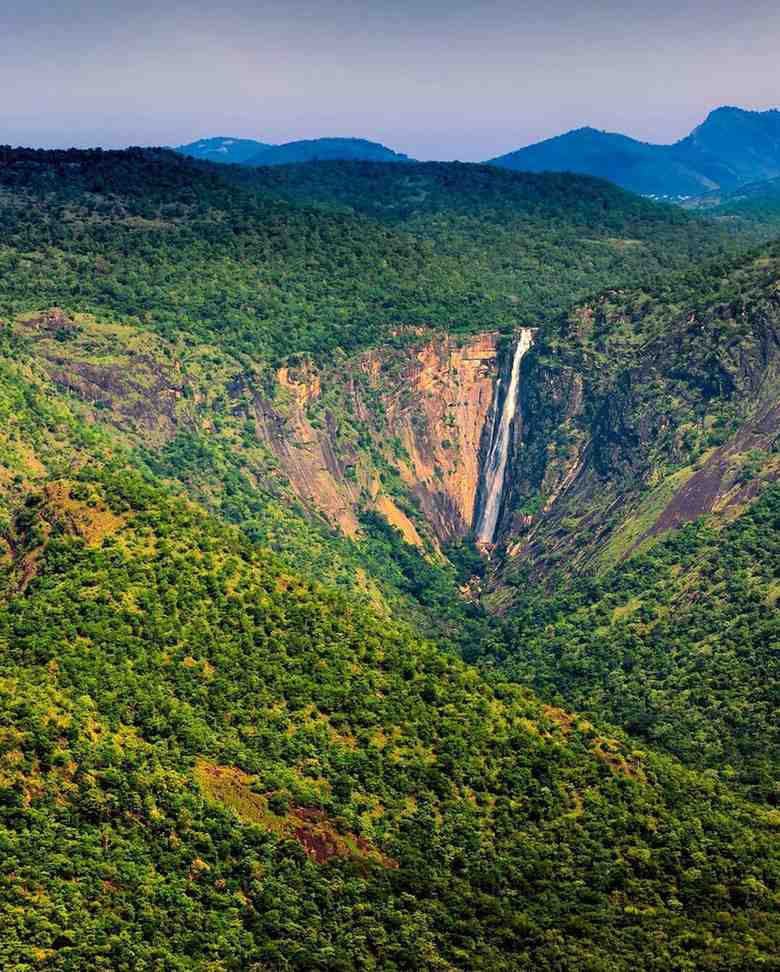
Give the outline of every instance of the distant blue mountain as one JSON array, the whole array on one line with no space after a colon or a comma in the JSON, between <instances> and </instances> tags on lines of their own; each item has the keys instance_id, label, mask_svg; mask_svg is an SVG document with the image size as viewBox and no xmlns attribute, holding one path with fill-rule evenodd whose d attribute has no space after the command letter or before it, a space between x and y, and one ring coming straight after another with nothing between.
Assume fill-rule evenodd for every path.
<instances>
[{"instance_id":1,"label":"distant blue mountain","mask_svg":"<svg viewBox=\"0 0 780 972\"><path fill-rule=\"evenodd\" d=\"M379 143L357 138L326 137L312 140L301 140L271 147L261 151L248 160L247 164L261 166L304 162L344 160L367 161L409 162L408 156L394 151Z\"/></svg>"},{"instance_id":2,"label":"distant blue mountain","mask_svg":"<svg viewBox=\"0 0 780 972\"><path fill-rule=\"evenodd\" d=\"M490 160L489 164L520 171L571 171L605 178L635 192L668 197L693 196L719 189L731 189L747 183L780 176L780 110L756 112L733 107L722 107L714 111L690 135L673 145L656 145L642 142L623 135L589 128L581 128Z\"/></svg>"},{"instance_id":3,"label":"distant blue mountain","mask_svg":"<svg viewBox=\"0 0 780 972\"><path fill-rule=\"evenodd\" d=\"M226 137L210 137L176 147L175 151L181 154L206 161L256 166L276 165L303 162L341 160L403 162L410 161L408 156L394 151L379 143L357 138L337 137L326 137L309 140L300 140L278 145L260 142L255 140Z\"/></svg>"},{"instance_id":4,"label":"distant blue mountain","mask_svg":"<svg viewBox=\"0 0 780 972\"><path fill-rule=\"evenodd\" d=\"M226 137L210 137L176 147L175 151L180 154L208 161L222 163L246 163L247 160L272 146L255 140Z\"/></svg>"}]
</instances>

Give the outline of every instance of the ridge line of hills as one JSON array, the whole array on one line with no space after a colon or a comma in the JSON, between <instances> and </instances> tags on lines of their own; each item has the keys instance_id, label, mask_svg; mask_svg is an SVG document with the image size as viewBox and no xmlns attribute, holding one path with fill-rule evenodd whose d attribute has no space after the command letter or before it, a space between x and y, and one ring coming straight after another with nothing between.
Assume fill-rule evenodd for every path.
<instances>
[{"instance_id":1,"label":"ridge line of hills","mask_svg":"<svg viewBox=\"0 0 780 972\"><path fill-rule=\"evenodd\" d=\"M394 151L379 143L364 139L351 137L325 137L292 141L284 144L274 145L253 140L224 137L209 137L175 148L176 152L207 161L228 164L240 164L252 166L278 165L318 161L347 160L401 162L409 161L408 156Z\"/></svg>"},{"instance_id":2,"label":"ridge line of hills","mask_svg":"<svg viewBox=\"0 0 780 972\"><path fill-rule=\"evenodd\" d=\"M716 109L686 137L671 145L654 144L586 126L487 160L487 164L522 171L565 171L603 177L640 194L672 199L693 197L719 190L730 191L741 185L780 177L780 111L773 109L761 112L726 106ZM405 162L409 158L380 144L362 139L324 138L297 141L274 146L248 139L207 138L176 148L178 152L211 161L260 166L333 159Z\"/></svg>"}]
</instances>

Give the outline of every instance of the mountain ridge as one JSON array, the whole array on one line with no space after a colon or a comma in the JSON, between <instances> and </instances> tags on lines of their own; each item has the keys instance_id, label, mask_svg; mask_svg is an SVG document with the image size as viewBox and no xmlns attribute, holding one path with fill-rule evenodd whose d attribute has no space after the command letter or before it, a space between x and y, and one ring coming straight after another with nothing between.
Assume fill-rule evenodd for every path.
<instances>
[{"instance_id":1,"label":"mountain ridge","mask_svg":"<svg viewBox=\"0 0 780 972\"><path fill-rule=\"evenodd\" d=\"M299 140L269 147L248 160L246 164L254 166L277 165L334 160L343 160L393 162L406 162L411 160L405 154L396 152L380 143L361 138L349 137L323 137L314 139Z\"/></svg>"},{"instance_id":2,"label":"mountain ridge","mask_svg":"<svg viewBox=\"0 0 780 972\"><path fill-rule=\"evenodd\" d=\"M211 137L175 147L174 151L182 155L205 161L250 166L271 166L320 161L343 160L395 162L406 162L411 161L407 155L395 151L375 141L354 137L325 137L297 140L279 144L265 143L249 139L222 137Z\"/></svg>"},{"instance_id":3,"label":"mountain ridge","mask_svg":"<svg viewBox=\"0 0 780 972\"><path fill-rule=\"evenodd\" d=\"M780 175L780 111L773 109L760 112L731 107L723 107L712 110L707 118L687 136L672 144L664 145L640 141L628 136L585 126L491 159L488 163L517 170L581 172L610 179L627 188L644 194L671 197L698 195L707 190L731 189L741 184Z\"/></svg>"}]
</instances>

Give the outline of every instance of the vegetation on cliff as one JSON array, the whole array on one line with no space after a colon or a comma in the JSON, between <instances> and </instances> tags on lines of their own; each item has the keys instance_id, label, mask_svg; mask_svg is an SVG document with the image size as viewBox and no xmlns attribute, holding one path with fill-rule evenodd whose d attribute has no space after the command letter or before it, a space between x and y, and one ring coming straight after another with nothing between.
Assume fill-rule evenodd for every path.
<instances>
[{"instance_id":1,"label":"vegetation on cliff","mask_svg":"<svg viewBox=\"0 0 780 972\"><path fill-rule=\"evenodd\" d=\"M602 571L651 543L666 530L713 512L728 520L780 473L777 432L780 414L780 250L774 245L725 267L695 268L656 291L612 290L569 314L541 334L524 382L524 439L514 475L513 518L508 516L504 526L513 552L509 569ZM532 524L521 522L524 504L538 500Z\"/></svg>"}]
</instances>

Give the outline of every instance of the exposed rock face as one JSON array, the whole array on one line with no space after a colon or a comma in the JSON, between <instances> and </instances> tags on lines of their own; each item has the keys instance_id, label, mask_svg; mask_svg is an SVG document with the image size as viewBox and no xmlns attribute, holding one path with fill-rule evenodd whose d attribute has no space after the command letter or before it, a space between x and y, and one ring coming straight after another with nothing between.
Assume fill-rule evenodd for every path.
<instances>
[{"instance_id":1,"label":"exposed rock face","mask_svg":"<svg viewBox=\"0 0 780 972\"><path fill-rule=\"evenodd\" d=\"M319 509L348 533L356 533L360 506L375 507L414 544L422 544L420 532L410 516L417 507L437 543L464 536L471 527L480 475L480 441L492 402L496 369L497 333L477 335L459 343L443 334L404 350L372 351L317 373L309 365L297 370L284 369L277 374L280 386L292 392L293 403L285 422L286 436L274 436L265 424L265 436L279 457L289 481L301 499ZM393 469L409 495L391 495L384 480L392 478ZM369 432L368 448L359 442ZM311 413L319 413L314 427Z\"/></svg>"},{"instance_id":2,"label":"exposed rock face","mask_svg":"<svg viewBox=\"0 0 780 972\"><path fill-rule=\"evenodd\" d=\"M310 405L321 397L320 375L308 365L292 371L288 368L279 369L276 375L279 387L289 397L283 411L255 392L253 413L258 437L274 452L291 487L304 505L321 513L348 536L353 536L360 530L356 512L361 493L360 484L347 478L347 470L354 467L357 457L351 449L338 449L336 430L331 416L325 416L325 423L316 427L312 424Z\"/></svg>"},{"instance_id":3,"label":"exposed rock face","mask_svg":"<svg viewBox=\"0 0 780 972\"><path fill-rule=\"evenodd\" d=\"M634 339L637 321L601 307L586 308L573 315L563 341L544 349L531 363L524 385L525 435L512 484L515 515L506 535L510 573L520 567L542 574L560 563L568 570L599 569L627 557L663 533L706 514L727 522L780 473L780 290L770 282L738 305L718 304L699 317L691 313L643 344ZM523 507L530 496L536 500L531 512ZM619 354L609 346L621 342Z\"/></svg>"},{"instance_id":4,"label":"exposed rock face","mask_svg":"<svg viewBox=\"0 0 780 972\"><path fill-rule=\"evenodd\" d=\"M424 547L426 535L432 546L466 535L472 526L480 474L480 444L493 399L498 343L497 332L457 339L441 334L406 335L407 346L371 351L318 368L304 360L270 374L253 371L216 349L200 347L186 353L145 331L67 319L59 311L20 324L19 331L32 341L37 359L57 385L81 399L97 419L110 421L145 447L161 447L183 433L211 437L239 455L248 476L259 485L285 486L301 504L350 536L359 533L361 509L376 509L412 543ZM252 443L238 437L238 427L254 429L254 439L268 460L260 463Z\"/></svg>"},{"instance_id":5,"label":"exposed rock face","mask_svg":"<svg viewBox=\"0 0 780 972\"><path fill-rule=\"evenodd\" d=\"M777 454L777 447L780 442L780 402L776 402L745 423L729 441L715 450L674 495L642 539L679 527L697 517L709 513L725 514L738 509L760 492L761 480L750 473L760 472L768 479L780 477L780 458ZM755 470L745 469L744 456L756 456L756 462L760 464Z\"/></svg>"},{"instance_id":6,"label":"exposed rock face","mask_svg":"<svg viewBox=\"0 0 780 972\"><path fill-rule=\"evenodd\" d=\"M480 448L483 431L491 411L496 373L497 333L473 336L459 346L444 336L419 347L403 370L401 381L391 393L381 392L386 409L388 431L398 436L405 454L397 463L402 479L409 487L440 540L464 536L472 526L480 477ZM384 385L382 365L371 369L374 382L380 391Z\"/></svg>"}]
</instances>

